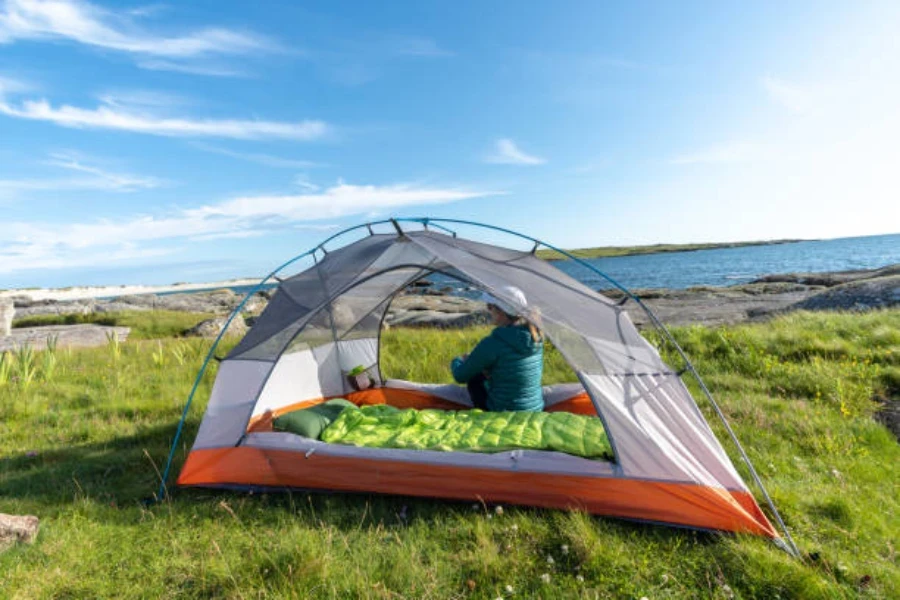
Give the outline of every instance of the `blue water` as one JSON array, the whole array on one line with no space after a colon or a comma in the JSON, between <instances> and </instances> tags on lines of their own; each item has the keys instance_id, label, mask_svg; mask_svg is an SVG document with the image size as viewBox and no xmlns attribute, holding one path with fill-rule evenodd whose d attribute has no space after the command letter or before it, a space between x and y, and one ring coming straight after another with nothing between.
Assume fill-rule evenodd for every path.
<instances>
[{"instance_id":1,"label":"blue water","mask_svg":"<svg viewBox=\"0 0 900 600\"><path fill-rule=\"evenodd\" d=\"M662 288L681 289L694 286L726 286L747 282L765 275L795 272L819 272L877 268L900 263L900 234L885 235L768 245L594 259L587 261L591 265L628 288ZM607 288L611 285L585 268L571 261L560 261L556 266L593 288Z\"/></svg>"},{"instance_id":2,"label":"blue water","mask_svg":"<svg viewBox=\"0 0 900 600\"><path fill-rule=\"evenodd\" d=\"M627 288L661 288L680 289L696 286L728 286L747 282L765 275L794 272L819 272L877 268L900 263L900 234L799 242L770 245L594 259L586 261ZM571 261L556 261L555 266L594 289L613 287L610 283L583 266ZM452 285L457 293L471 295L464 287L437 275L428 277L438 285ZM232 288L237 292L246 294L252 286Z\"/></svg>"}]
</instances>

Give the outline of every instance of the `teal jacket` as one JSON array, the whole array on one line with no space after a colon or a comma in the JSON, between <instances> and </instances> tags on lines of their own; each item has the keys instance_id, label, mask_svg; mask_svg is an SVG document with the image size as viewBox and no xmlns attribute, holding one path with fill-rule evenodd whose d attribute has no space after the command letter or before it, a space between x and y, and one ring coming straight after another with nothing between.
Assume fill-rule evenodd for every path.
<instances>
[{"instance_id":1,"label":"teal jacket","mask_svg":"<svg viewBox=\"0 0 900 600\"><path fill-rule=\"evenodd\" d=\"M480 341L465 360L458 357L452 361L451 368L454 379L460 383L466 383L480 373L487 372L487 406L490 411L541 411L544 407L541 384L543 365L543 342L533 340L528 327L510 325L495 328L489 336Z\"/></svg>"}]
</instances>

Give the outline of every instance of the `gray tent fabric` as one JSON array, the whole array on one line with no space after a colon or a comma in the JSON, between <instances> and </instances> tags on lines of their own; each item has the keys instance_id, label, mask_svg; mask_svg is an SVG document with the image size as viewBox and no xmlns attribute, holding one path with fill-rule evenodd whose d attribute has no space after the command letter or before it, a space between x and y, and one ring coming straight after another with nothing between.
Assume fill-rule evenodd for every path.
<instances>
[{"instance_id":1,"label":"gray tent fabric","mask_svg":"<svg viewBox=\"0 0 900 600\"><path fill-rule=\"evenodd\" d=\"M532 254L425 230L395 234L374 234L326 254L316 265L284 281L253 328L223 361L194 448L207 449L234 446L247 442L246 429L250 419L268 410L349 392L346 373L356 365L367 367L378 382L378 341L382 318L395 294L413 281L435 271L454 273L470 284L503 300L507 285L521 289L528 299L527 317L539 326L572 366L606 428L616 454L616 463L612 468L618 477L699 484L740 491L747 489L679 377L639 333L622 307Z\"/></svg>"}]
</instances>

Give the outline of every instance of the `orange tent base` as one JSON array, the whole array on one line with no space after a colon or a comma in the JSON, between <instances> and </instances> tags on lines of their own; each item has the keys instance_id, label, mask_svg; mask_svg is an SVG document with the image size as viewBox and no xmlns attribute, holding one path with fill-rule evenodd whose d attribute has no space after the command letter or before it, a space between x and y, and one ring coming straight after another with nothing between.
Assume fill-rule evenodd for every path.
<instances>
[{"instance_id":1,"label":"orange tent base","mask_svg":"<svg viewBox=\"0 0 900 600\"><path fill-rule=\"evenodd\" d=\"M367 459L312 455L283 450L267 450L249 447L196 450L191 452L178 480L181 486L207 486L236 485L366 492L526 505L550 508L577 509L600 515L661 522L698 528L750 533L774 538L778 536L749 493L695 485L602 477L592 477L486 469Z\"/></svg>"},{"instance_id":2,"label":"orange tent base","mask_svg":"<svg viewBox=\"0 0 900 600\"><path fill-rule=\"evenodd\" d=\"M352 458L299 453L294 451L240 446L235 447L191 450L177 483L182 486L233 486L286 488L378 493L582 510L594 514L707 529L749 533L774 538L779 537L751 494L700 485L607 477L554 474L361 458ZM377 388L348 394L346 398L359 405L388 404L402 408L460 410L460 406L418 390ZM271 418L325 401L320 398L296 403L254 418L248 426L248 432L271 431ZM596 416L593 404L584 392L546 409Z\"/></svg>"}]
</instances>

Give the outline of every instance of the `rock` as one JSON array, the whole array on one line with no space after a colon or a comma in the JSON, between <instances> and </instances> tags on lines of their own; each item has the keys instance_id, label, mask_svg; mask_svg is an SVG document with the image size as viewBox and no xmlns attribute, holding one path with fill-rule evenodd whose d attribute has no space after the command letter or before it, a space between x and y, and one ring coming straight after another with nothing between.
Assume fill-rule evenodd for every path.
<instances>
[{"instance_id":1,"label":"rock","mask_svg":"<svg viewBox=\"0 0 900 600\"><path fill-rule=\"evenodd\" d=\"M0 338L0 352L7 350L14 350L28 345L37 351L46 348L49 342L54 341L57 347L90 347L103 346L110 343L110 339L113 335L120 342L125 342L131 330L126 327L113 327L89 324L79 324L75 325L59 325L13 329L10 336Z\"/></svg>"},{"instance_id":2,"label":"rock","mask_svg":"<svg viewBox=\"0 0 900 600\"><path fill-rule=\"evenodd\" d=\"M0 550L7 549L16 543L33 543L36 537L39 527L39 520L35 515L19 516L0 513Z\"/></svg>"},{"instance_id":3,"label":"rock","mask_svg":"<svg viewBox=\"0 0 900 600\"><path fill-rule=\"evenodd\" d=\"M91 300L82 300L67 302L62 302L47 299L49 300L32 301L20 303L16 302L17 312L17 317L22 318L46 315L64 315L77 314L82 315L89 314L94 311L95 305L95 301Z\"/></svg>"},{"instance_id":4,"label":"rock","mask_svg":"<svg viewBox=\"0 0 900 600\"><path fill-rule=\"evenodd\" d=\"M10 336L11 329L14 313L15 315L15 307L12 299L0 298L0 337Z\"/></svg>"},{"instance_id":5,"label":"rock","mask_svg":"<svg viewBox=\"0 0 900 600\"><path fill-rule=\"evenodd\" d=\"M245 297L226 289L203 292L161 295L147 294L122 296L111 299L66 301L49 300L32 301L27 298L15 297L18 318L42 315L59 315L122 312L157 310L222 314L230 314ZM269 302L266 293L257 293L249 298L242 309L244 313L259 314Z\"/></svg>"},{"instance_id":6,"label":"rock","mask_svg":"<svg viewBox=\"0 0 900 600\"><path fill-rule=\"evenodd\" d=\"M202 321L185 333L186 336L197 337L212 338L219 335L228 319L227 317L219 317ZM228 328L226 335L242 336L246 334L248 329L242 317L238 315L231 323Z\"/></svg>"},{"instance_id":7,"label":"rock","mask_svg":"<svg viewBox=\"0 0 900 600\"><path fill-rule=\"evenodd\" d=\"M831 287L861 280L896 275L900 275L900 265L896 264L877 269L856 270L820 273L792 273L768 275L755 280L749 283L773 283L782 282Z\"/></svg>"},{"instance_id":8,"label":"rock","mask_svg":"<svg viewBox=\"0 0 900 600\"><path fill-rule=\"evenodd\" d=\"M896 274L837 285L809 297L789 307L793 310L844 310L859 311L900 306L900 274Z\"/></svg>"}]
</instances>

